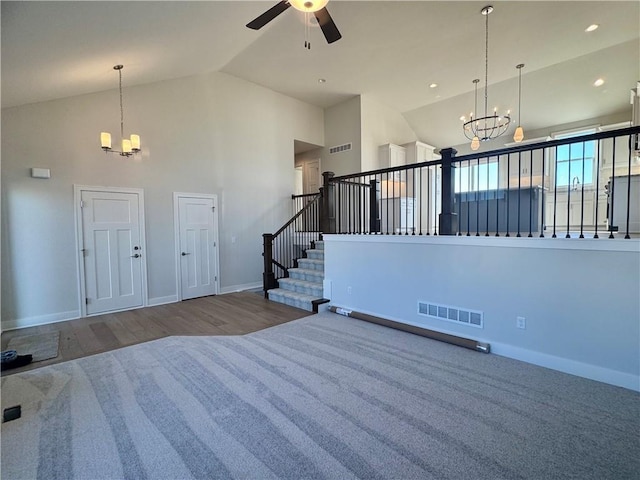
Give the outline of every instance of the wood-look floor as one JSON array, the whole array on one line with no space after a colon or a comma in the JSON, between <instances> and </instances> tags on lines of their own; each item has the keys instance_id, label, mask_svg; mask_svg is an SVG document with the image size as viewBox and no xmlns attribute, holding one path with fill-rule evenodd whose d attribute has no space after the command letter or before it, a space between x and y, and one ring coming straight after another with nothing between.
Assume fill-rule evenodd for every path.
<instances>
[{"instance_id":1,"label":"wood-look floor","mask_svg":"<svg viewBox=\"0 0 640 480\"><path fill-rule=\"evenodd\" d=\"M239 292L230 294L198 298L181 302L103 315L3 332L1 339L2 350L5 350L10 339L16 336L31 335L54 331L60 331L59 353L56 358L33 363L27 366L2 372L3 376L69 360L116 349L169 336L183 335L242 335L311 315L310 312L267 300L260 294L249 292Z\"/></svg>"}]
</instances>

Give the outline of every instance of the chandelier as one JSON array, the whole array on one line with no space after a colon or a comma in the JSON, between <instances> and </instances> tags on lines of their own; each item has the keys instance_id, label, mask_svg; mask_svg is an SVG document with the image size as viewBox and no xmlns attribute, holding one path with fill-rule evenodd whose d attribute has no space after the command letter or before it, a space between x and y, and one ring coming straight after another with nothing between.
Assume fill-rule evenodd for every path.
<instances>
[{"instance_id":1,"label":"chandelier","mask_svg":"<svg viewBox=\"0 0 640 480\"><path fill-rule=\"evenodd\" d=\"M504 116L499 116L497 112L497 107L493 110L492 114L488 114L488 61L489 33L488 16L494 10L493 6L484 6L480 13L485 16L485 74L484 97L484 116L478 116L477 109L478 84L480 79L473 80L475 87L475 99L474 110L477 114L474 118L474 112L471 112L468 122L465 117L460 117L463 122L463 130L465 135L471 142L471 149L475 151L479 149L481 141L486 141L501 136L508 128L511 121L509 110Z\"/></svg>"},{"instance_id":2,"label":"chandelier","mask_svg":"<svg viewBox=\"0 0 640 480\"><path fill-rule=\"evenodd\" d=\"M116 65L112 68L119 72L119 88L120 110L121 151L111 149L111 134L107 132L101 132L100 136L101 142L101 148L106 152L118 153L122 156L128 157L141 151L140 144L140 136L136 134L132 134L129 138L125 138L124 133L123 107L122 82L122 73L123 65Z\"/></svg>"}]
</instances>

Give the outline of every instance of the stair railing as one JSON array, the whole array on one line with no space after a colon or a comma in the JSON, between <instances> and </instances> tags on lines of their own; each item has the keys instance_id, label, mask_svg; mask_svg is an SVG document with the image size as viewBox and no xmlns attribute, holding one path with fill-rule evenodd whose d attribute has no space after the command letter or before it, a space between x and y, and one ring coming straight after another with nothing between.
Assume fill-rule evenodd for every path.
<instances>
[{"instance_id":1,"label":"stair railing","mask_svg":"<svg viewBox=\"0 0 640 480\"><path fill-rule=\"evenodd\" d=\"M263 258L264 262L263 281L264 298L268 297L267 291L278 287L277 279L288 277L288 269L297 267L297 260L305 256L305 250L311 248L313 242L319 240L321 235L320 224L320 214L322 194L322 188L319 193L311 196L305 195L306 204L288 221L274 233L263 233Z\"/></svg>"}]
</instances>

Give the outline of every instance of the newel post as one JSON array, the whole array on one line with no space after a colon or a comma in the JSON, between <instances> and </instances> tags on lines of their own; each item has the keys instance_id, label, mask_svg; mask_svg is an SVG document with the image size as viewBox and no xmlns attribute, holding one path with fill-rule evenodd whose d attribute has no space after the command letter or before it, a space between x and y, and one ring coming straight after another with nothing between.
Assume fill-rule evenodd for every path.
<instances>
[{"instance_id":1,"label":"newel post","mask_svg":"<svg viewBox=\"0 0 640 480\"><path fill-rule=\"evenodd\" d=\"M263 233L263 258L264 262L263 279L263 287L265 298L268 298L267 290L277 287L277 283L273 269L273 234L269 233Z\"/></svg>"},{"instance_id":2,"label":"newel post","mask_svg":"<svg viewBox=\"0 0 640 480\"><path fill-rule=\"evenodd\" d=\"M376 179L370 180L369 199L369 210L370 214L369 219L369 231L372 233L379 233L380 231L381 222L379 212L379 194L378 183Z\"/></svg>"},{"instance_id":3,"label":"newel post","mask_svg":"<svg viewBox=\"0 0 640 480\"><path fill-rule=\"evenodd\" d=\"M458 232L458 220L457 213L454 212L455 194L455 166L453 160L457 152L454 148L447 148L440 151L442 159L441 170L442 174L441 203L441 212L439 216L439 231L440 235L456 235Z\"/></svg>"},{"instance_id":4,"label":"newel post","mask_svg":"<svg viewBox=\"0 0 640 480\"><path fill-rule=\"evenodd\" d=\"M322 204L320 214L320 224L321 232L327 234L336 233L335 212L335 204L334 185L330 180L335 176L334 172L323 172Z\"/></svg>"}]
</instances>

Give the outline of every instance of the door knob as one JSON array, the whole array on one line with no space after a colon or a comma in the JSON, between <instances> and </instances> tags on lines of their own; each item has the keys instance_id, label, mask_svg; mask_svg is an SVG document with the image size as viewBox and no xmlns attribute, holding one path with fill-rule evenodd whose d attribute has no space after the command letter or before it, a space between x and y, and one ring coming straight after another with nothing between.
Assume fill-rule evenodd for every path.
<instances>
[{"instance_id":1,"label":"door knob","mask_svg":"<svg viewBox=\"0 0 640 480\"><path fill-rule=\"evenodd\" d=\"M190 255L190 253L182 252L181 255L183 256Z\"/></svg>"},{"instance_id":2,"label":"door knob","mask_svg":"<svg viewBox=\"0 0 640 480\"><path fill-rule=\"evenodd\" d=\"M133 255L132 254L131 258L137 258L141 257L141 255L137 253Z\"/></svg>"}]
</instances>

